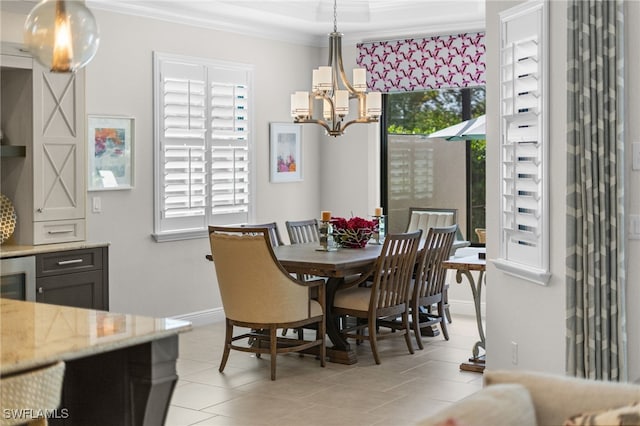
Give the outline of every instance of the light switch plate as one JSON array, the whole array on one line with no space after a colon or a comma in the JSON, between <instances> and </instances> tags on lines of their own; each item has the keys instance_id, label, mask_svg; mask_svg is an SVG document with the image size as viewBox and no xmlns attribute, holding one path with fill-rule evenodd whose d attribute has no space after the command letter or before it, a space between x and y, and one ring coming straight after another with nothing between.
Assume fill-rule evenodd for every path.
<instances>
[{"instance_id":1,"label":"light switch plate","mask_svg":"<svg viewBox=\"0 0 640 426\"><path fill-rule=\"evenodd\" d=\"M92 200L92 212L95 213L101 213L101 198L99 197L93 197Z\"/></svg>"}]
</instances>

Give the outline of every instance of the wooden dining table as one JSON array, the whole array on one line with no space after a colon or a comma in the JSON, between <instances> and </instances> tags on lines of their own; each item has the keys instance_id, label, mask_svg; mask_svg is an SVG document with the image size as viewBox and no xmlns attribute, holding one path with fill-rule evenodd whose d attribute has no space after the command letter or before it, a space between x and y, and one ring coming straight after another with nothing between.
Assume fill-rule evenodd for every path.
<instances>
[{"instance_id":1,"label":"wooden dining table","mask_svg":"<svg viewBox=\"0 0 640 426\"><path fill-rule=\"evenodd\" d=\"M374 266L376 260L381 253L382 245L368 244L363 248L352 249L348 248L341 248L336 251L320 251L318 243L313 243L277 246L273 248L275 254L278 260L287 271L292 273L318 276L327 278L326 288L327 294L326 304L327 334L333 346L327 348L327 354L330 361L345 364L353 364L357 362L355 351L339 332L338 318L332 314L331 309L336 291L346 277L369 272Z\"/></svg>"}]
</instances>

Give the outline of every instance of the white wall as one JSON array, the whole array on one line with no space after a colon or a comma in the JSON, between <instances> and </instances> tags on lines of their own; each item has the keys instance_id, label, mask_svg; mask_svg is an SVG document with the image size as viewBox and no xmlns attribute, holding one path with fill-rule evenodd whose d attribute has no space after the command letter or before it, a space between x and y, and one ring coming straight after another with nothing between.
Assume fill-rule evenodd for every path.
<instances>
[{"instance_id":1,"label":"white wall","mask_svg":"<svg viewBox=\"0 0 640 426\"><path fill-rule=\"evenodd\" d=\"M501 368L519 368L560 373L564 373L565 335L565 209L565 184L550 186L550 198L551 266L552 278L547 286L541 286L506 274L495 268L489 260L487 267L487 367L492 369ZM566 182L566 23L566 2L550 2L550 60L551 64L549 76L550 90L549 114L550 182ZM498 12L520 3L512 1L490 1L486 3L487 79L487 188L498 188L500 184L499 122L499 53L500 47L499 30L500 26ZM487 235L499 235L500 196L498 191L487 190ZM499 256L498 238L487 238L487 258L492 259ZM512 341L518 344L518 365L512 364Z\"/></svg>"},{"instance_id":2,"label":"white wall","mask_svg":"<svg viewBox=\"0 0 640 426\"><path fill-rule=\"evenodd\" d=\"M277 221L286 240L285 220L318 217L320 210L320 133L315 126L303 126L303 183L269 184L269 122L291 122L289 111L289 93L310 86L311 70L326 59L320 59L320 49L248 37L98 10L94 11L101 30L100 47L96 56L86 69L86 114L134 116L136 128L135 153L135 187L130 191L88 192L87 208L88 240L110 242L110 309L114 311L159 316L173 316L221 308L213 267L204 257L210 251L207 239L160 243L153 242L153 106L152 51L159 51L255 65L253 142L255 146L256 194L255 222ZM22 24L26 17L2 12L2 40L22 42ZM90 211L93 197L101 197L103 213L95 214Z\"/></svg>"}]
</instances>

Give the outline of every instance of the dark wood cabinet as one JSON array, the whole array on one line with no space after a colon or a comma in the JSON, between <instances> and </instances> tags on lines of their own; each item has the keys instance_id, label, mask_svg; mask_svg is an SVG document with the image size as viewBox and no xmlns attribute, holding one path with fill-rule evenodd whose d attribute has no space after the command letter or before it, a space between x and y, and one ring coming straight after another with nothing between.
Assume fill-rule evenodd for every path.
<instances>
[{"instance_id":1,"label":"dark wood cabinet","mask_svg":"<svg viewBox=\"0 0 640 426\"><path fill-rule=\"evenodd\" d=\"M109 306L108 287L108 247L98 247L97 248L83 249L45 253L36 255L36 301L46 303L102 310L108 310Z\"/></svg>"}]
</instances>

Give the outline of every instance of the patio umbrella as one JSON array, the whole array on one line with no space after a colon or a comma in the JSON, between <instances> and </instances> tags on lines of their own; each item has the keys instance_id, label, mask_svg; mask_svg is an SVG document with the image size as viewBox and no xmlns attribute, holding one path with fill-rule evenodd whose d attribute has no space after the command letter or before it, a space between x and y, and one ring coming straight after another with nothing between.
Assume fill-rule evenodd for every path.
<instances>
[{"instance_id":1,"label":"patio umbrella","mask_svg":"<svg viewBox=\"0 0 640 426\"><path fill-rule=\"evenodd\" d=\"M486 139L486 126L485 128L486 118L485 114L481 116L459 123L437 131L428 135L427 138L438 138L450 141L470 140L477 139Z\"/></svg>"}]
</instances>

